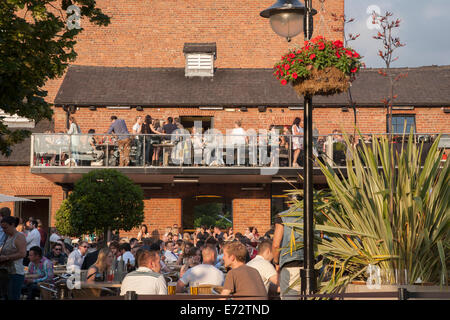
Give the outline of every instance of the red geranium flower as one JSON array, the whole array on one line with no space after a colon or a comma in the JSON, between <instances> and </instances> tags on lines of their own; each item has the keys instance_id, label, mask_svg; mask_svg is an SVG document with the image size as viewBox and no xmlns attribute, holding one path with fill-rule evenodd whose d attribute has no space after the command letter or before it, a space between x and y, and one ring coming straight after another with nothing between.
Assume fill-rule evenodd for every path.
<instances>
[{"instance_id":1,"label":"red geranium flower","mask_svg":"<svg viewBox=\"0 0 450 320\"><path fill-rule=\"evenodd\" d=\"M318 36L311 40L311 42L315 44L321 40L325 39L323 38L325 37L318 35L320 36Z\"/></svg>"},{"instance_id":2,"label":"red geranium flower","mask_svg":"<svg viewBox=\"0 0 450 320\"><path fill-rule=\"evenodd\" d=\"M285 64L284 67L285 70L287 70L291 67L290 66L289 64Z\"/></svg>"},{"instance_id":3,"label":"red geranium flower","mask_svg":"<svg viewBox=\"0 0 450 320\"><path fill-rule=\"evenodd\" d=\"M281 83L282 85L286 85L287 84L287 80L283 79L282 78Z\"/></svg>"},{"instance_id":4,"label":"red geranium flower","mask_svg":"<svg viewBox=\"0 0 450 320\"><path fill-rule=\"evenodd\" d=\"M358 69L357 68L356 66L355 68L351 70L351 73L356 73Z\"/></svg>"},{"instance_id":5,"label":"red geranium flower","mask_svg":"<svg viewBox=\"0 0 450 320\"><path fill-rule=\"evenodd\" d=\"M311 54L309 58L312 60L317 56L315 54Z\"/></svg>"},{"instance_id":6,"label":"red geranium flower","mask_svg":"<svg viewBox=\"0 0 450 320\"><path fill-rule=\"evenodd\" d=\"M295 71L292 75L293 78L296 79L298 78L297 72L296 74Z\"/></svg>"},{"instance_id":7,"label":"red geranium flower","mask_svg":"<svg viewBox=\"0 0 450 320\"><path fill-rule=\"evenodd\" d=\"M290 56L290 58L293 58L291 59L295 58L295 54L291 53Z\"/></svg>"},{"instance_id":8,"label":"red geranium flower","mask_svg":"<svg viewBox=\"0 0 450 320\"><path fill-rule=\"evenodd\" d=\"M341 58L341 56L339 52L337 50L336 53L337 58Z\"/></svg>"},{"instance_id":9,"label":"red geranium flower","mask_svg":"<svg viewBox=\"0 0 450 320\"><path fill-rule=\"evenodd\" d=\"M352 51L348 50L347 49L345 53L348 57L352 58L353 56L353 55Z\"/></svg>"},{"instance_id":10,"label":"red geranium flower","mask_svg":"<svg viewBox=\"0 0 450 320\"><path fill-rule=\"evenodd\" d=\"M343 42L341 40L337 40L333 42L333 45L338 48L342 48L343 46Z\"/></svg>"},{"instance_id":11,"label":"red geranium flower","mask_svg":"<svg viewBox=\"0 0 450 320\"><path fill-rule=\"evenodd\" d=\"M323 43L319 43L319 45L318 49L322 51L323 50L325 49L325 44Z\"/></svg>"}]
</instances>

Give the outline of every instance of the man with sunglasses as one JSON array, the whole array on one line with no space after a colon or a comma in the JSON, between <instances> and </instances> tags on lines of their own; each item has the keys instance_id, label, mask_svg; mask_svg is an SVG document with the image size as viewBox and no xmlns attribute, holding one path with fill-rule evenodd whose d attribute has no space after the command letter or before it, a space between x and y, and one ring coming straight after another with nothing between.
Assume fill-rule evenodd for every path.
<instances>
[{"instance_id":1,"label":"man with sunglasses","mask_svg":"<svg viewBox=\"0 0 450 320\"><path fill-rule=\"evenodd\" d=\"M51 252L47 255L47 258L52 261L54 265L65 265L67 261L68 257L67 256L63 251L62 245L60 243L56 243L53 247Z\"/></svg>"},{"instance_id":2,"label":"man with sunglasses","mask_svg":"<svg viewBox=\"0 0 450 320\"><path fill-rule=\"evenodd\" d=\"M67 264L67 268L70 272L73 268L81 269L83 262L88 250L89 246L87 241L81 241L77 249L73 250L70 254L68 258Z\"/></svg>"}]
</instances>

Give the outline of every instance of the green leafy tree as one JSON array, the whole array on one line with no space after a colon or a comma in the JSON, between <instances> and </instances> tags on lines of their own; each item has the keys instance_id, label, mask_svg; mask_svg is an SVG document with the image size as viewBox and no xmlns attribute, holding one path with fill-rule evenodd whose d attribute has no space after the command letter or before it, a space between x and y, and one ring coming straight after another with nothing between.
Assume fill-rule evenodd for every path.
<instances>
[{"instance_id":1,"label":"green leafy tree","mask_svg":"<svg viewBox=\"0 0 450 320\"><path fill-rule=\"evenodd\" d=\"M77 55L74 49L76 36L83 31L83 28L73 25L74 11L66 11L70 6L75 5L79 8L79 19L86 17L91 22L99 26L107 26L110 22L110 18L97 8L95 0L1 0L0 5L0 109L9 114L15 114L35 121L36 123L45 118L51 120L52 114L51 104L44 100L48 91L42 90L47 80L61 77L69 64L74 61ZM19 142L30 135L30 130L9 130L0 117L0 153L9 156L11 152L11 145Z\"/></svg>"},{"instance_id":2,"label":"green leafy tree","mask_svg":"<svg viewBox=\"0 0 450 320\"><path fill-rule=\"evenodd\" d=\"M217 226L224 229L232 226L231 217L231 213L225 209L225 204L221 203L208 203L196 206L194 210L194 226L195 228L203 226Z\"/></svg>"},{"instance_id":3,"label":"green leafy tree","mask_svg":"<svg viewBox=\"0 0 450 320\"><path fill-rule=\"evenodd\" d=\"M128 231L135 227L138 227L144 221L144 212L143 193L140 187L136 185L127 177L118 171L113 169L104 169L100 170L95 170L85 175L76 183L73 191L64 202L56 214L56 226L61 233L70 236L77 236L102 231L106 240L108 230L123 230Z\"/></svg>"}]
</instances>

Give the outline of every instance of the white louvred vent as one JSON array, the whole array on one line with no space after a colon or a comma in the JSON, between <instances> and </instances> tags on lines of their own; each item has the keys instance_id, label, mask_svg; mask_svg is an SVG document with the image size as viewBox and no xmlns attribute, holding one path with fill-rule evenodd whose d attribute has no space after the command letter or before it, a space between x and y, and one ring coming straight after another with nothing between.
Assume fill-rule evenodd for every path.
<instances>
[{"instance_id":1,"label":"white louvred vent","mask_svg":"<svg viewBox=\"0 0 450 320\"><path fill-rule=\"evenodd\" d=\"M212 77L214 72L214 55L212 54L194 53L186 54L186 63L185 74L187 77L198 76L208 76Z\"/></svg>"}]
</instances>

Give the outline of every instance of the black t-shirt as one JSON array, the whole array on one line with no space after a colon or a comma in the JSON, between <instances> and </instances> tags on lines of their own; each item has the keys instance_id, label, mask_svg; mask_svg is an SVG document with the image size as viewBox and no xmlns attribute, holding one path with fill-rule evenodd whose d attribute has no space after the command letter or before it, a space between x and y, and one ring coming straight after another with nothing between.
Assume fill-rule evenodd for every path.
<instances>
[{"instance_id":1,"label":"black t-shirt","mask_svg":"<svg viewBox=\"0 0 450 320\"><path fill-rule=\"evenodd\" d=\"M168 123L170 124L165 124L163 127L164 134L165 133L170 134L174 133L172 132L178 129L178 127L176 125L172 123L173 124Z\"/></svg>"}]
</instances>

